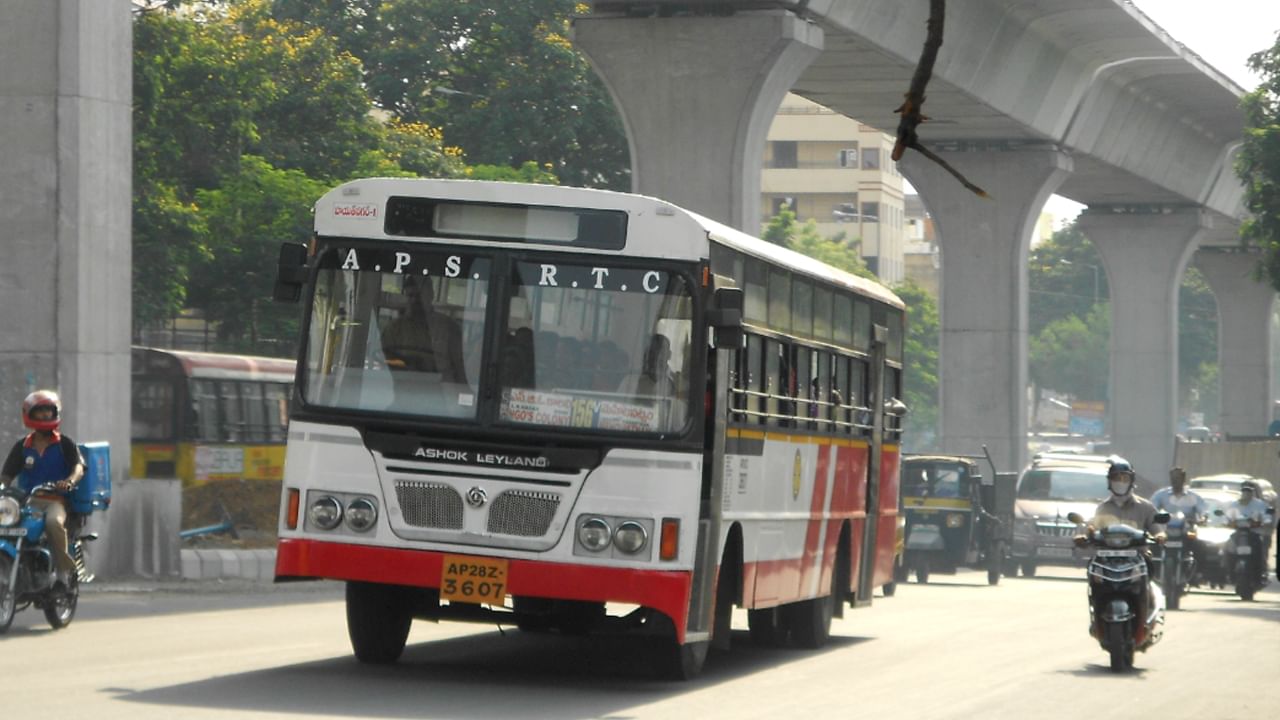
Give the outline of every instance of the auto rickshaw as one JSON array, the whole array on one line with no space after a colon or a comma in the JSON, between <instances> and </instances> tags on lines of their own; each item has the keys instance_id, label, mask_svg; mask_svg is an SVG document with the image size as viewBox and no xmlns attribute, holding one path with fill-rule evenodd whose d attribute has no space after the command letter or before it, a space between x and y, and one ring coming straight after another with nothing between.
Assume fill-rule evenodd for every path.
<instances>
[{"instance_id":1,"label":"auto rickshaw","mask_svg":"<svg viewBox=\"0 0 1280 720\"><path fill-rule=\"evenodd\" d=\"M990 585L998 584L1010 545L1017 473L997 473L990 455L904 455L901 476L901 507L905 522L905 542L902 563L896 570L897 580L903 581L914 571L918 582L927 583L931 572L954 574L959 567L986 569ZM990 473L983 475L978 461L985 458L991 469Z\"/></svg>"}]
</instances>

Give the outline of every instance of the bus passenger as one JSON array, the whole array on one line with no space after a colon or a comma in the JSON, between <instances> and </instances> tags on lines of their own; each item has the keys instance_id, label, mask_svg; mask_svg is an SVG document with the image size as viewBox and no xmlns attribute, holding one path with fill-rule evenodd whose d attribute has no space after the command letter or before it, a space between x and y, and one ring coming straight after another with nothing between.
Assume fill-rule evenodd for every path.
<instances>
[{"instance_id":1,"label":"bus passenger","mask_svg":"<svg viewBox=\"0 0 1280 720\"><path fill-rule=\"evenodd\" d=\"M642 374L638 388L640 395L666 397L672 394L676 385L676 380L668 365L671 356L670 341L665 335L654 334L646 352Z\"/></svg>"}]
</instances>

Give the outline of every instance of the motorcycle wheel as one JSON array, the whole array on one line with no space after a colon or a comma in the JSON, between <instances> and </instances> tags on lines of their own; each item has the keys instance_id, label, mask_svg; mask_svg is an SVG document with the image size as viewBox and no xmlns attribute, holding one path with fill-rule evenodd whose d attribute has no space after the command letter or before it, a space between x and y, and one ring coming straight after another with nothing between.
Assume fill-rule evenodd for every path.
<instances>
[{"instance_id":1,"label":"motorcycle wheel","mask_svg":"<svg viewBox=\"0 0 1280 720\"><path fill-rule=\"evenodd\" d=\"M0 555L0 634L7 632L14 618L16 611L16 594L13 588L9 586L9 579L12 569L12 559L5 555Z\"/></svg>"},{"instance_id":2,"label":"motorcycle wheel","mask_svg":"<svg viewBox=\"0 0 1280 720\"><path fill-rule=\"evenodd\" d=\"M1024 577L1033 577L1036 575L1037 567L1036 563L1033 561L1025 561L1021 563L1021 570Z\"/></svg>"},{"instance_id":3,"label":"motorcycle wheel","mask_svg":"<svg viewBox=\"0 0 1280 720\"><path fill-rule=\"evenodd\" d=\"M1247 602L1253 601L1255 593L1255 588L1250 580L1243 578L1237 581L1236 590L1237 595L1243 600Z\"/></svg>"},{"instance_id":4,"label":"motorcycle wheel","mask_svg":"<svg viewBox=\"0 0 1280 720\"><path fill-rule=\"evenodd\" d=\"M1123 623L1114 623L1107 625L1106 629L1107 639L1107 646L1110 656L1110 669L1114 672L1122 672L1132 667L1133 657L1133 650L1132 645L1128 640L1126 631L1128 627Z\"/></svg>"},{"instance_id":5,"label":"motorcycle wheel","mask_svg":"<svg viewBox=\"0 0 1280 720\"><path fill-rule=\"evenodd\" d=\"M916 578L918 583L927 585L929 577L929 570L928 565L923 561L920 566L916 568Z\"/></svg>"},{"instance_id":6,"label":"motorcycle wheel","mask_svg":"<svg viewBox=\"0 0 1280 720\"><path fill-rule=\"evenodd\" d=\"M1180 605L1181 585L1173 580L1165 581L1163 590L1166 597L1166 607L1170 610L1178 610Z\"/></svg>"},{"instance_id":7,"label":"motorcycle wheel","mask_svg":"<svg viewBox=\"0 0 1280 720\"><path fill-rule=\"evenodd\" d=\"M65 628L74 618L78 602L78 583L74 577L70 581L70 587L60 592L51 591L44 605L43 610L46 619L55 630Z\"/></svg>"},{"instance_id":8,"label":"motorcycle wheel","mask_svg":"<svg viewBox=\"0 0 1280 720\"><path fill-rule=\"evenodd\" d=\"M1003 542L998 542L993 544L988 561L987 573L988 585L997 585L1000 579L1004 562L1005 549Z\"/></svg>"}]
</instances>

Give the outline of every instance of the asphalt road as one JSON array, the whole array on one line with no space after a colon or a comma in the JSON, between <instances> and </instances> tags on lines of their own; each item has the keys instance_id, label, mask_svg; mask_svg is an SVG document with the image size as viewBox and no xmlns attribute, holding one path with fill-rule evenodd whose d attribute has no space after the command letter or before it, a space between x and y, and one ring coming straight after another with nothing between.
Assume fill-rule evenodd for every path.
<instances>
[{"instance_id":1,"label":"asphalt road","mask_svg":"<svg viewBox=\"0 0 1280 720\"><path fill-rule=\"evenodd\" d=\"M1137 659L1134 672L1115 676L1107 667L1107 656L1088 635L1082 570L1049 571L1053 577L1005 579L999 587L987 587L984 574L934 575L929 585L904 584L893 598L876 598L872 607L846 611L828 647L818 652L752 648L743 616L735 617L734 651L712 655L703 676L690 683L654 681L649 647L633 638L581 638L528 634L478 625L416 623L401 663L387 667L361 666L350 657L339 585L280 586L211 583L100 587L82 597L80 613L69 629L51 632L38 611L25 610L0 642L0 700L7 716L36 712L40 717L149 718L797 718L809 717L968 718L1088 717L1249 718L1274 714L1280 692L1280 594L1273 583L1250 604L1223 593L1194 593L1168 618L1164 640Z\"/></svg>"}]
</instances>

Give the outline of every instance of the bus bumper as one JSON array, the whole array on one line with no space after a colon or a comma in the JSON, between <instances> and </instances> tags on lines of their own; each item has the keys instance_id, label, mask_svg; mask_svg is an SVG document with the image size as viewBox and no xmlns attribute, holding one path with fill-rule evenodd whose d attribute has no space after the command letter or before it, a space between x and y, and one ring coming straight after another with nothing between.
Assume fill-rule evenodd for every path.
<instances>
[{"instance_id":1,"label":"bus bumper","mask_svg":"<svg viewBox=\"0 0 1280 720\"><path fill-rule=\"evenodd\" d=\"M507 595L598 602L613 602L634 604L658 610L672 619L677 631L677 642L683 642L690 599L692 573L688 571L669 571L595 566L510 558ZM367 582L439 589L444 556L463 554L432 551L381 547L302 539L284 538L278 542L275 580L300 579L324 579Z\"/></svg>"}]
</instances>

